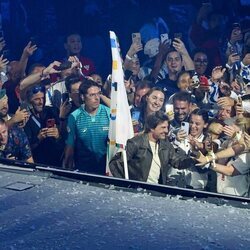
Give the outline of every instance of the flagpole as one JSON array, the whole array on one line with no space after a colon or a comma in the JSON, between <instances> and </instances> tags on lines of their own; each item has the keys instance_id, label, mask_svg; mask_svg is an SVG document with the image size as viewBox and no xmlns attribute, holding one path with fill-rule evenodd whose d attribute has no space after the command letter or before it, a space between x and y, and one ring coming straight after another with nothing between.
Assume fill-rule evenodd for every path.
<instances>
[{"instance_id":1,"label":"flagpole","mask_svg":"<svg viewBox=\"0 0 250 250\"><path fill-rule=\"evenodd\" d=\"M127 159L126 150L124 149L123 148L122 152L124 167L124 169L125 179L129 180L127 179L129 179L128 170Z\"/></svg>"},{"instance_id":2,"label":"flagpole","mask_svg":"<svg viewBox=\"0 0 250 250\"><path fill-rule=\"evenodd\" d=\"M112 73L111 82L112 80L111 89L111 97L110 114L109 137L109 160L119 151L121 152L124 165L124 175L125 179L129 179L128 171L127 158L126 151L125 151L127 140L132 138L134 135L131 116L127 96L126 89L124 83L124 78L123 63L122 58L120 52L120 46L117 37L113 31L110 31L110 37L112 57ZM106 167L107 172L111 172L109 170L108 161Z\"/></svg>"}]
</instances>

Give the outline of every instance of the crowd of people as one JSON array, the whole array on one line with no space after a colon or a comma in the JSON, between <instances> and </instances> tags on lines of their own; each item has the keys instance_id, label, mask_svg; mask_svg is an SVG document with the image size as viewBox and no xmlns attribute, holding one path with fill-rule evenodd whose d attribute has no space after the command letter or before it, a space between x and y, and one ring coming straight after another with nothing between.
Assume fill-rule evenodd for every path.
<instances>
[{"instance_id":1,"label":"crowd of people","mask_svg":"<svg viewBox=\"0 0 250 250\"><path fill-rule=\"evenodd\" d=\"M177 34L172 38L158 32L158 37L141 37L143 42L139 39L133 41L124 58L123 64L124 72L124 82L130 107L135 137L128 140L126 147L129 179L210 191L249 197L250 173L250 32L242 30L239 23L234 23L225 43L225 50L220 49L221 39L218 29L221 20L220 15L204 5L200 9L196 22L190 28L190 38L195 48L190 54L181 36ZM66 169L105 175L108 135L109 131L111 92L111 79L109 75L104 82L96 70L93 61L81 55L82 45L81 36L73 32L66 37L64 45L67 59L52 62L48 67L38 62L27 69L29 57L37 50L37 45L29 42L25 48L19 60L10 62L2 55L0 59L1 82L0 97L0 157L38 163ZM124 163L120 151L111 159L109 166L113 176L124 178ZM142 62L139 55L143 50L148 59ZM1 51L6 45L2 37L0 43Z\"/></svg>"}]
</instances>

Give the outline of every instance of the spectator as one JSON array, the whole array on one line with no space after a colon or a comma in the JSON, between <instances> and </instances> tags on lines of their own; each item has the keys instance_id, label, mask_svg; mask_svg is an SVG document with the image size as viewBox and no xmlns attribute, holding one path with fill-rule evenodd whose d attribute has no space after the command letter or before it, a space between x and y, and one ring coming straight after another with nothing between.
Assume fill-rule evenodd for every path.
<instances>
[{"instance_id":1,"label":"spectator","mask_svg":"<svg viewBox=\"0 0 250 250\"><path fill-rule=\"evenodd\" d=\"M21 109L20 106L17 110L14 115L9 114L9 109L8 98L6 94L6 90L4 89L0 89L0 118L4 120L5 121L7 126L10 127L14 126L24 127L29 118L29 114L27 108L27 107Z\"/></svg>"},{"instance_id":2,"label":"spectator","mask_svg":"<svg viewBox=\"0 0 250 250\"><path fill-rule=\"evenodd\" d=\"M165 94L163 90L161 88L157 87L152 87L144 97L143 103L140 109L139 113L138 113L135 118L135 114L137 112L132 112L132 118L133 122L134 130L135 133L142 132L144 129L146 120L148 115L149 115L165 108L164 106L165 100Z\"/></svg>"},{"instance_id":3,"label":"spectator","mask_svg":"<svg viewBox=\"0 0 250 250\"><path fill-rule=\"evenodd\" d=\"M30 41L25 48L24 47L23 52L19 61L11 61L8 66L7 77L8 75L8 81L4 83L2 88L6 89L6 93L9 99L11 100L9 104L9 113L14 114L20 104L20 81L24 78L27 65L30 56L36 51L37 47L36 45L32 45Z\"/></svg>"},{"instance_id":4,"label":"spectator","mask_svg":"<svg viewBox=\"0 0 250 250\"><path fill-rule=\"evenodd\" d=\"M31 163L33 163L34 162L32 156L30 147L29 142L26 135L22 129L15 126L9 129L5 122L1 117L0 119L0 157L2 158L19 160L24 161Z\"/></svg>"},{"instance_id":5,"label":"spectator","mask_svg":"<svg viewBox=\"0 0 250 250\"><path fill-rule=\"evenodd\" d=\"M193 53L193 59L195 68L195 72L196 72L198 76L200 76L204 75L208 77L209 75L209 61L207 52L203 49L195 49Z\"/></svg>"},{"instance_id":6,"label":"spectator","mask_svg":"<svg viewBox=\"0 0 250 250\"><path fill-rule=\"evenodd\" d=\"M181 122L188 122L189 118L189 114L191 113L191 106L192 108L191 101L191 96L188 92L184 91L182 91L177 93L176 93L173 98L174 116L174 120L171 121L171 126L175 128L180 128L181 124Z\"/></svg>"},{"instance_id":7,"label":"spectator","mask_svg":"<svg viewBox=\"0 0 250 250\"><path fill-rule=\"evenodd\" d=\"M177 83L177 79L178 73L182 70L183 66L187 71L192 70L194 70L194 65L192 59L191 59L187 50L185 47L184 43L179 38L175 38L173 42L173 48L170 48L166 55L164 63L166 64L168 72L168 74L165 78L160 81L157 82L157 86L167 89L167 93L169 97L171 95L178 91Z\"/></svg>"},{"instance_id":8,"label":"spectator","mask_svg":"<svg viewBox=\"0 0 250 250\"><path fill-rule=\"evenodd\" d=\"M227 188L225 191L230 194L242 196L249 197L249 168L250 164L249 151L250 146L249 125L249 121L247 121L246 132L242 136L239 142L225 149L214 154L205 156L200 153L197 158L198 162L197 166L202 166L205 164L210 163L210 168L214 171L223 175L229 176L233 176L232 178L237 180L226 183L228 184ZM234 157L234 159L225 164L220 164L216 162L220 159L227 158Z\"/></svg>"},{"instance_id":9,"label":"spectator","mask_svg":"<svg viewBox=\"0 0 250 250\"><path fill-rule=\"evenodd\" d=\"M81 62L81 66L82 72L84 76L88 76L95 72L96 72L94 64L90 59L86 58L81 55L82 46L82 42L81 37L79 34L75 33L68 34L65 40L64 47L67 53L67 57L72 56L77 56L80 62Z\"/></svg>"},{"instance_id":10,"label":"spectator","mask_svg":"<svg viewBox=\"0 0 250 250\"><path fill-rule=\"evenodd\" d=\"M66 142L66 146L64 163L64 167L72 169L74 168L81 171L99 174L105 174L107 142L109 126L109 121L110 109L100 103L100 98L101 92L98 84L91 80L85 80L80 86L79 91L81 99L84 103L84 104L72 113L70 115L68 119L68 137Z\"/></svg>"},{"instance_id":11,"label":"spectator","mask_svg":"<svg viewBox=\"0 0 250 250\"><path fill-rule=\"evenodd\" d=\"M205 141L206 130L208 123L208 113L204 110L196 109L191 112L189 120L189 133L181 128L177 133L176 139L173 143L176 148L181 148L188 155L193 151L198 150L202 150L204 146L203 142ZM171 169L169 175L172 179L171 181L176 185L182 187L186 187L203 190L205 189L207 184L208 178L208 173L207 169L202 170L194 166L190 168L182 170Z\"/></svg>"},{"instance_id":12,"label":"spectator","mask_svg":"<svg viewBox=\"0 0 250 250\"><path fill-rule=\"evenodd\" d=\"M211 66L212 68L216 66L222 65L222 60L220 52L220 39L222 38L224 21L223 16L220 12L213 11L213 7L210 2L210 4L203 4L199 9L195 23L192 24L190 33L190 37L192 41L196 48L203 48L207 50L210 56L211 60Z\"/></svg>"},{"instance_id":13,"label":"spectator","mask_svg":"<svg viewBox=\"0 0 250 250\"><path fill-rule=\"evenodd\" d=\"M57 127L59 124L59 120L57 108L44 106L45 104L45 88L42 84L29 88L26 94L27 96L27 100L30 105L30 118L24 128L29 140L31 147L33 156L36 163L38 163L60 167L64 144L60 137L60 133Z\"/></svg>"}]
</instances>

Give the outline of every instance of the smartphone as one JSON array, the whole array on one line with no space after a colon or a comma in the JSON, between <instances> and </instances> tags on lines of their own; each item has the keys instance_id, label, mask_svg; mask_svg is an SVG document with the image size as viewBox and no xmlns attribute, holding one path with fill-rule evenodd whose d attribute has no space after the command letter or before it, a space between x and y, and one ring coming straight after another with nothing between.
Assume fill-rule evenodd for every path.
<instances>
[{"instance_id":1,"label":"smartphone","mask_svg":"<svg viewBox=\"0 0 250 250\"><path fill-rule=\"evenodd\" d=\"M167 114L173 114L174 112L173 104L166 104L165 106L165 110Z\"/></svg>"},{"instance_id":2,"label":"smartphone","mask_svg":"<svg viewBox=\"0 0 250 250\"><path fill-rule=\"evenodd\" d=\"M237 105L241 105L240 106L242 105L242 100L241 96L238 96Z\"/></svg>"},{"instance_id":3,"label":"smartphone","mask_svg":"<svg viewBox=\"0 0 250 250\"><path fill-rule=\"evenodd\" d=\"M182 39L182 33L174 33L174 38Z\"/></svg>"},{"instance_id":4,"label":"smartphone","mask_svg":"<svg viewBox=\"0 0 250 250\"><path fill-rule=\"evenodd\" d=\"M66 61L62 63L58 66L54 66L54 69L58 71L61 71L71 68L72 62L68 61Z\"/></svg>"},{"instance_id":5,"label":"smartphone","mask_svg":"<svg viewBox=\"0 0 250 250\"><path fill-rule=\"evenodd\" d=\"M64 104L65 101L69 101L69 94L70 93L66 92L62 94L62 101Z\"/></svg>"},{"instance_id":6,"label":"smartphone","mask_svg":"<svg viewBox=\"0 0 250 250\"><path fill-rule=\"evenodd\" d=\"M140 111L136 110L134 112L133 110L131 117L133 121L138 121L140 116Z\"/></svg>"},{"instance_id":7,"label":"smartphone","mask_svg":"<svg viewBox=\"0 0 250 250\"><path fill-rule=\"evenodd\" d=\"M20 104L20 110L25 110L29 111L29 107L28 103L24 102Z\"/></svg>"},{"instance_id":8,"label":"smartphone","mask_svg":"<svg viewBox=\"0 0 250 250\"><path fill-rule=\"evenodd\" d=\"M165 33L160 35L161 41L161 43L163 43L167 40L169 39L168 33Z\"/></svg>"},{"instance_id":9,"label":"smartphone","mask_svg":"<svg viewBox=\"0 0 250 250\"><path fill-rule=\"evenodd\" d=\"M37 45L37 41L36 37L32 37L30 38L31 44L31 46Z\"/></svg>"},{"instance_id":10,"label":"smartphone","mask_svg":"<svg viewBox=\"0 0 250 250\"><path fill-rule=\"evenodd\" d=\"M205 86L209 86L208 78L204 76L200 76L199 81L200 79L200 85Z\"/></svg>"},{"instance_id":11,"label":"smartphone","mask_svg":"<svg viewBox=\"0 0 250 250\"><path fill-rule=\"evenodd\" d=\"M134 73L130 70L125 70L124 75L124 80L128 81L132 75Z\"/></svg>"},{"instance_id":12,"label":"smartphone","mask_svg":"<svg viewBox=\"0 0 250 250\"><path fill-rule=\"evenodd\" d=\"M49 128L50 128L54 127L55 123L55 119L53 118L49 119L47 119L46 123L46 127Z\"/></svg>"},{"instance_id":13,"label":"smartphone","mask_svg":"<svg viewBox=\"0 0 250 250\"><path fill-rule=\"evenodd\" d=\"M139 33L132 33L132 43L141 44L141 34Z\"/></svg>"},{"instance_id":14,"label":"smartphone","mask_svg":"<svg viewBox=\"0 0 250 250\"><path fill-rule=\"evenodd\" d=\"M185 131L185 132L188 136L189 132L189 123L187 122L181 122L181 128L180 129Z\"/></svg>"},{"instance_id":15,"label":"smartphone","mask_svg":"<svg viewBox=\"0 0 250 250\"><path fill-rule=\"evenodd\" d=\"M233 29L241 29L240 23L233 23L232 26Z\"/></svg>"},{"instance_id":16,"label":"smartphone","mask_svg":"<svg viewBox=\"0 0 250 250\"><path fill-rule=\"evenodd\" d=\"M2 54L3 56L3 58L8 58L10 54L10 51L8 50L3 50Z\"/></svg>"},{"instance_id":17,"label":"smartphone","mask_svg":"<svg viewBox=\"0 0 250 250\"><path fill-rule=\"evenodd\" d=\"M238 51L236 47L235 46L231 46L230 49L230 54L237 54L238 56Z\"/></svg>"}]
</instances>

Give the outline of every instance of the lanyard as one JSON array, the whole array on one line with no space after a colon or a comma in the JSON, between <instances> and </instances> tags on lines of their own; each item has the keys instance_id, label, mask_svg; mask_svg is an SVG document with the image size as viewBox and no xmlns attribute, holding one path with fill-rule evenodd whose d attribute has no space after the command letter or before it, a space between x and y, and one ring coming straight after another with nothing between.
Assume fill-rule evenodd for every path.
<instances>
[{"instance_id":1,"label":"lanyard","mask_svg":"<svg viewBox=\"0 0 250 250\"><path fill-rule=\"evenodd\" d=\"M32 120L36 123L39 128L41 128L41 124L34 115L31 115Z\"/></svg>"}]
</instances>

